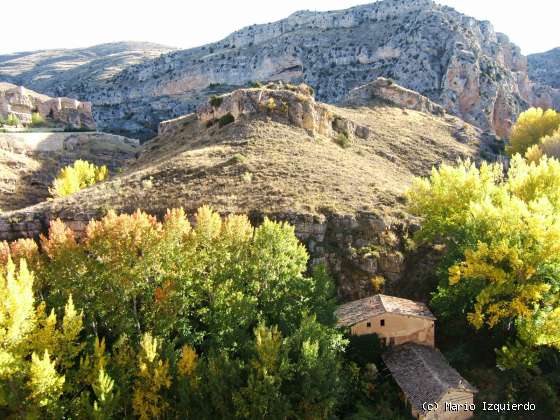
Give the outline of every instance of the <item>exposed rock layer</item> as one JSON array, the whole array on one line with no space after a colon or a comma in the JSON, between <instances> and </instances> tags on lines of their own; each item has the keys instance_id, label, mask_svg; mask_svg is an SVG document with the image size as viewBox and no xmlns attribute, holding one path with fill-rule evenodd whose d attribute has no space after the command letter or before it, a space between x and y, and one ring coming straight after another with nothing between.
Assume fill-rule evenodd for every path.
<instances>
[{"instance_id":1,"label":"exposed rock layer","mask_svg":"<svg viewBox=\"0 0 560 420\"><path fill-rule=\"evenodd\" d=\"M60 98L52 98L27 89L22 86L17 86L7 83L0 83L0 117L5 119L12 115L16 117L22 124L27 125L32 122L32 114L37 113L42 117L46 124L65 127L95 130L96 126L93 117L91 103L64 97Z\"/></svg>"},{"instance_id":2,"label":"exposed rock layer","mask_svg":"<svg viewBox=\"0 0 560 420\"><path fill-rule=\"evenodd\" d=\"M244 213L257 225L266 217L291 223L309 250L312 264L325 261L337 279L339 296L349 299L363 297L373 291L372 277L384 277L386 291L417 297L433 286L433 279L425 275L433 254L407 254L407 240L418 225L404 213L402 194L414 176L428 175L433 165L458 159L493 159L499 142L458 118L447 115L429 114L392 105L376 97L370 106L337 107L315 101L306 86L283 86L274 84L262 88L242 89L212 100L193 114L162 124L160 136L142 146L137 160L131 163L124 173L71 196L0 214L0 240L10 240L21 237L35 237L46 230L50 221L60 218L79 234L90 219L100 217L110 208L120 212L131 212L139 208L161 217L167 208L182 207L191 215L201 206L207 204L223 214ZM405 92L400 87L394 86L396 92Z\"/></svg>"},{"instance_id":3,"label":"exposed rock layer","mask_svg":"<svg viewBox=\"0 0 560 420\"><path fill-rule=\"evenodd\" d=\"M10 63L0 66L0 75L10 70L11 77L29 80L29 86L41 85L47 93L56 86L57 93L92 100L99 126L105 130L140 133L145 139L155 135L159 122L192 112L212 93L223 93L258 80L282 80L297 83L302 81L316 88L318 100L333 103L341 101L351 89L379 76L388 77L442 105L449 112L477 126L504 136L519 112L532 104L557 106L558 94L546 87L534 85L527 76L527 60L505 35L496 33L489 22L481 22L429 0L385 0L341 11L323 12L300 11L278 22L243 28L219 42L187 50L170 52L159 57L139 62L98 83L99 76L94 75L93 80L83 75L79 84L76 80L60 82L61 74L55 74L51 79L35 78L33 70L17 72Z\"/></svg>"}]
</instances>

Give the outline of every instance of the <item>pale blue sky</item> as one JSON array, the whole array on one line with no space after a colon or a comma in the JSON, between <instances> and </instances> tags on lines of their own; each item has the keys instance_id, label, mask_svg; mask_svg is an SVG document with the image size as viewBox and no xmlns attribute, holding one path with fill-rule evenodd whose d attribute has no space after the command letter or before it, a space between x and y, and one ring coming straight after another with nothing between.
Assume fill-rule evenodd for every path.
<instances>
[{"instance_id":1,"label":"pale blue sky","mask_svg":"<svg viewBox=\"0 0 560 420\"><path fill-rule=\"evenodd\" d=\"M93 0L89 1L63 0L27 0L19 8L13 3L9 13L2 13L0 25L0 53L51 48L73 48L124 40L149 41L182 48L187 48L215 41L244 26L278 20L300 9L321 10L341 9L370 2L357 0L285 0L275 1L157 0ZM560 46L560 32L558 28L560 1L556 0L438 0L478 19L490 20L498 31L506 33L519 46L525 54L544 51Z\"/></svg>"}]
</instances>

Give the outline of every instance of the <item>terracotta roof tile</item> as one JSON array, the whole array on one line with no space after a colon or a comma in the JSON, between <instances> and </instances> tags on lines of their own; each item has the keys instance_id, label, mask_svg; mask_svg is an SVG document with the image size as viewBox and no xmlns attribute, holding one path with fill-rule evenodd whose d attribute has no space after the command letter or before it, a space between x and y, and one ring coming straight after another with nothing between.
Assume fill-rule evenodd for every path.
<instances>
[{"instance_id":1,"label":"terracotta roof tile","mask_svg":"<svg viewBox=\"0 0 560 420\"><path fill-rule=\"evenodd\" d=\"M335 313L338 320L337 326L350 326L369 318L378 315L385 313L392 313L435 319L428 307L423 303L401 298L378 294L377 295L354 301L339 306Z\"/></svg>"}]
</instances>

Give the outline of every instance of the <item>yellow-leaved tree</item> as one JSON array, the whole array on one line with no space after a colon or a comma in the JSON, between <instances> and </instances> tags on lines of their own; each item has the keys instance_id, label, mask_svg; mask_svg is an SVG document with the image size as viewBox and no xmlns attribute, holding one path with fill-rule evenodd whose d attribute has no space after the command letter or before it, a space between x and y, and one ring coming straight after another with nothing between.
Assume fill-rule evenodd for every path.
<instances>
[{"instance_id":1,"label":"yellow-leaved tree","mask_svg":"<svg viewBox=\"0 0 560 420\"><path fill-rule=\"evenodd\" d=\"M98 166L83 160L76 160L74 164L66 167L61 170L58 176L54 181L52 186L49 191L53 197L63 197L74 193L80 190L95 184L96 183L105 180L108 176L108 170L106 166Z\"/></svg>"},{"instance_id":2,"label":"yellow-leaved tree","mask_svg":"<svg viewBox=\"0 0 560 420\"><path fill-rule=\"evenodd\" d=\"M77 341L82 328L82 314L76 311L71 298L68 301L62 323L58 323L54 310L47 315L44 303L36 307L33 292L33 275L28 269L25 260L21 260L18 270L13 262L9 259L5 272L0 274L0 412L17 413L22 417L39 418L45 416L56 416L60 414L59 397L68 389L63 372L72 367L83 346Z\"/></svg>"},{"instance_id":3,"label":"yellow-leaved tree","mask_svg":"<svg viewBox=\"0 0 560 420\"><path fill-rule=\"evenodd\" d=\"M558 129L552 133L541 138L539 143L534 145L527 149L525 154L525 158L530 162L538 163L542 156L544 155L558 159L560 159L560 129Z\"/></svg>"},{"instance_id":4,"label":"yellow-leaved tree","mask_svg":"<svg viewBox=\"0 0 560 420\"><path fill-rule=\"evenodd\" d=\"M539 108L532 108L520 114L516 122L512 128L510 136L510 144L507 148L508 153L512 156L517 153L524 155L531 146L540 144L542 138L551 134L560 127L560 114L551 109L545 110Z\"/></svg>"},{"instance_id":5,"label":"yellow-leaved tree","mask_svg":"<svg viewBox=\"0 0 560 420\"><path fill-rule=\"evenodd\" d=\"M479 169L472 162L462 162L455 167L444 165L438 170L434 169L429 179L418 179L408 193L411 212L425 219L417 239L429 242L443 242L447 247L447 281L440 286L432 302L443 315L462 316L466 313L468 322L477 329L485 328L502 333L506 343L498 352L498 363L504 367L511 367L519 363L532 364L536 350L543 345L560 349L560 162L543 156L537 165L528 163L518 154L512 160L506 177L501 164L482 164Z\"/></svg>"}]
</instances>

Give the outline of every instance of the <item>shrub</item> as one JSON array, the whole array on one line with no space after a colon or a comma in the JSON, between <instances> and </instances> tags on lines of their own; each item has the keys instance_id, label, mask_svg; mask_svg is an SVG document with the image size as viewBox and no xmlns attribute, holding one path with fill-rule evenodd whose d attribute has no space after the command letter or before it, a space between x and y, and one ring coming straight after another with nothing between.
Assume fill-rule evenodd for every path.
<instances>
[{"instance_id":1,"label":"shrub","mask_svg":"<svg viewBox=\"0 0 560 420\"><path fill-rule=\"evenodd\" d=\"M227 114L226 114L220 118L219 117L218 123L220 128L224 126L234 122L235 120L234 116L230 113L229 113Z\"/></svg>"},{"instance_id":2,"label":"shrub","mask_svg":"<svg viewBox=\"0 0 560 420\"><path fill-rule=\"evenodd\" d=\"M32 120L31 125L34 127L40 127L45 125L45 121L43 117L38 112L34 112L33 114L32 112Z\"/></svg>"},{"instance_id":3,"label":"shrub","mask_svg":"<svg viewBox=\"0 0 560 420\"><path fill-rule=\"evenodd\" d=\"M253 174L250 172L244 172L242 176L243 181L246 183L251 183L253 178Z\"/></svg>"},{"instance_id":4,"label":"shrub","mask_svg":"<svg viewBox=\"0 0 560 420\"><path fill-rule=\"evenodd\" d=\"M560 160L560 129L558 129L550 135L544 136L541 140L540 148L541 148L543 154L549 157L553 157Z\"/></svg>"},{"instance_id":5,"label":"shrub","mask_svg":"<svg viewBox=\"0 0 560 420\"><path fill-rule=\"evenodd\" d=\"M517 153L524 155L529 147L539 144L542 138L551 134L560 127L560 114L551 109L544 111L540 108L532 108L522 113L521 113L516 122L512 128L510 138L510 144L506 149L510 155Z\"/></svg>"},{"instance_id":6,"label":"shrub","mask_svg":"<svg viewBox=\"0 0 560 420\"><path fill-rule=\"evenodd\" d=\"M269 98L267 101L265 106L266 108L269 112L273 112L276 108L277 106L275 101L274 98Z\"/></svg>"},{"instance_id":7,"label":"shrub","mask_svg":"<svg viewBox=\"0 0 560 420\"><path fill-rule=\"evenodd\" d=\"M5 124L9 126L17 127L17 126L21 125L21 122L18 117L14 114L9 114L6 120Z\"/></svg>"},{"instance_id":8,"label":"shrub","mask_svg":"<svg viewBox=\"0 0 560 420\"><path fill-rule=\"evenodd\" d=\"M211 96L209 102L212 107L217 108L223 103L223 97L213 95L215 96Z\"/></svg>"},{"instance_id":9,"label":"shrub","mask_svg":"<svg viewBox=\"0 0 560 420\"><path fill-rule=\"evenodd\" d=\"M535 144L535 145L530 146L525 153L525 158L528 162L537 163L539 162L543 155L543 152L540 146L540 145Z\"/></svg>"},{"instance_id":10,"label":"shrub","mask_svg":"<svg viewBox=\"0 0 560 420\"><path fill-rule=\"evenodd\" d=\"M334 140L334 142L343 148L347 148L350 147L350 141L347 134L344 132L340 132Z\"/></svg>"},{"instance_id":11,"label":"shrub","mask_svg":"<svg viewBox=\"0 0 560 420\"><path fill-rule=\"evenodd\" d=\"M235 153L227 162L229 164L239 164L244 163L247 159L243 154L239 153Z\"/></svg>"},{"instance_id":12,"label":"shrub","mask_svg":"<svg viewBox=\"0 0 560 420\"><path fill-rule=\"evenodd\" d=\"M108 175L108 170L106 166L99 167L86 161L80 160L76 160L73 165L63 168L60 172L58 176L54 181L52 186L49 191L53 197L63 197L74 193L80 190L95 184L106 179Z\"/></svg>"}]
</instances>

